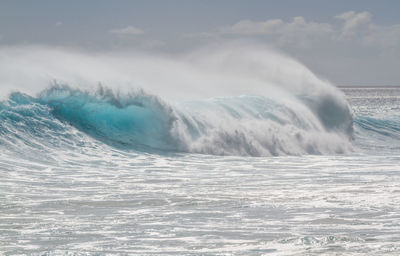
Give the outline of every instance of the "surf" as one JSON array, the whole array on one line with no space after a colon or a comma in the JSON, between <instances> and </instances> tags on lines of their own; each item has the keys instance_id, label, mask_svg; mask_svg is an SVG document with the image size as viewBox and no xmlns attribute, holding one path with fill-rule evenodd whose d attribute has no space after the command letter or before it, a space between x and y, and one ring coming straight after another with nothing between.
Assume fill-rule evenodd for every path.
<instances>
[{"instance_id":1,"label":"surf","mask_svg":"<svg viewBox=\"0 0 400 256\"><path fill-rule=\"evenodd\" d=\"M18 89L2 102L1 116L13 112L22 118L19 122L24 122L24 115L40 115L40 119L69 131L75 129L91 138L114 147L150 152L156 151L197 153L221 155L263 156L343 153L352 151L353 127L353 115L344 95L330 83L316 76L302 64L289 57L264 47L251 45L228 45L224 47L211 47L178 56L153 56L142 54L131 54L126 56L103 54L92 55L51 49L1 49L0 66L5 67L7 60L13 60L6 70L0 71L0 82ZM34 139L34 131L40 130L41 121L24 128ZM12 127L17 124L8 116L2 126ZM31 69L25 64L35 62L36 69ZM21 113L21 106L29 110Z\"/></svg>"}]
</instances>

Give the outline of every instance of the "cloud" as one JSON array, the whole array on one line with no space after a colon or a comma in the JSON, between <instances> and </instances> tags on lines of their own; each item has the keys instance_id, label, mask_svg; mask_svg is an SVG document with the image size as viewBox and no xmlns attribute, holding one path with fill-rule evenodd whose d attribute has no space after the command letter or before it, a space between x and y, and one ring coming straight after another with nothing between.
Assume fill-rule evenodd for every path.
<instances>
[{"instance_id":1,"label":"cloud","mask_svg":"<svg viewBox=\"0 0 400 256\"><path fill-rule=\"evenodd\" d=\"M275 46L282 47L288 46L299 48L312 48L316 46L320 48L325 44L338 44L337 49L342 46L348 48L350 45L354 47L375 47L385 51L388 49L400 48L400 24L396 24L389 26L380 26L374 23L372 19L372 14L366 11L362 12L348 11L333 17L341 22L324 23L312 21L308 21L302 16L295 17L290 21L286 22L281 19L271 19L263 21L242 20L232 25L226 26L219 28L215 34L224 37L253 37L260 38Z\"/></svg>"},{"instance_id":2,"label":"cloud","mask_svg":"<svg viewBox=\"0 0 400 256\"><path fill-rule=\"evenodd\" d=\"M332 16L330 20L322 22L317 20L310 20L305 17L300 16L287 20L282 18L274 19L254 20L246 19L218 28L210 32L197 35L199 39L219 41L237 39L251 41L255 39L271 46L282 50L294 56L322 75L341 84L398 84L400 77L396 69L400 64L400 24L377 24L371 13L366 11L358 12L351 10Z\"/></svg>"},{"instance_id":3,"label":"cloud","mask_svg":"<svg viewBox=\"0 0 400 256\"><path fill-rule=\"evenodd\" d=\"M262 22L256 22L249 20L244 20L240 21L233 25L229 27L222 28L220 31L224 34L243 35L261 35L275 33L284 24L282 20L278 19L273 19L275 20L269 20Z\"/></svg>"},{"instance_id":4,"label":"cloud","mask_svg":"<svg viewBox=\"0 0 400 256\"><path fill-rule=\"evenodd\" d=\"M280 19L274 19L258 22L247 20L243 20L236 23L231 26L224 27L219 30L219 33L223 35L244 36L264 36L269 37L273 40L277 41L281 45L294 43L302 47L308 47L310 42L321 37L330 37L334 34L334 30L330 24L324 23L310 22L306 21L304 17L299 16L293 18L291 22L285 22Z\"/></svg>"},{"instance_id":5,"label":"cloud","mask_svg":"<svg viewBox=\"0 0 400 256\"><path fill-rule=\"evenodd\" d=\"M295 31L305 32L308 34L323 34L330 33L332 30L331 25L325 23L307 22L304 17L299 16L293 18L292 22L286 23L280 19L273 19L260 22L256 22L248 20L242 20L231 26L227 27L221 29L220 32L224 34L245 35L259 35L282 34L286 34L290 32L297 32Z\"/></svg>"},{"instance_id":6,"label":"cloud","mask_svg":"<svg viewBox=\"0 0 400 256\"><path fill-rule=\"evenodd\" d=\"M59 27L57 26L62 26L63 24L63 22L59 21L55 23L55 26Z\"/></svg>"},{"instance_id":7,"label":"cloud","mask_svg":"<svg viewBox=\"0 0 400 256\"><path fill-rule=\"evenodd\" d=\"M142 29L134 27L135 26L128 26L124 28L110 30L109 32L112 33L120 35L139 35L144 34L144 31Z\"/></svg>"},{"instance_id":8,"label":"cloud","mask_svg":"<svg viewBox=\"0 0 400 256\"><path fill-rule=\"evenodd\" d=\"M344 20L343 28L342 31L342 35L353 35L355 30L359 28L367 25L371 23L371 20L372 16L369 12L365 12L357 13L353 11L348 11L350 12L345 12L339 15L335 16L338 19Z\"/></svg>"},{"instance_id":9,"label":"cloud","mask_svg":"<svg viewBox=\"0 0 400 256\"><path fill-rule=\"evenodd\" d=\"M387 51L392 52L393 49L400 47L400 24L396 24L388 26L382 26L375 24L372 20L372 16L369 12L365 12L357 13L353 11L348 11L334 17L344 21L343 25L340 32L340 40L346 39L346 37L350 37L353 42L359 43L365 46L372 47L378 47Z\"/></svg>"}]
</instances>

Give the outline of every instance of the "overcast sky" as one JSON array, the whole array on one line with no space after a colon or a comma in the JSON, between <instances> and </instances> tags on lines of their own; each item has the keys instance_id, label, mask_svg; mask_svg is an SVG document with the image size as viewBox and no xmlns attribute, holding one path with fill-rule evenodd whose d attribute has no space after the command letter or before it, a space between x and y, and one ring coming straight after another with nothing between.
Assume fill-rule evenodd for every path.
<instances>
[{"instance_id":1,"label":"overcast sky","mask_svg":"<svg viewBox=\"0 0 400 256\"><path fill-rule=\"evenodd\" d=\"M204 45L226 41L246 40L257 41L281 50L301 61L317 74L339 85L400 85L400 0L278 0L274 1L262 0L243 1L233 0L163 0L155 1L149 0L137 1L71 0L67 1L47 0L32 1L2 0L0 4L0 45L31 45L60 46L95 51L120 51L131 49L153 52L167 52L171 53L188 50Z\"/></svg>"}]
</instances>

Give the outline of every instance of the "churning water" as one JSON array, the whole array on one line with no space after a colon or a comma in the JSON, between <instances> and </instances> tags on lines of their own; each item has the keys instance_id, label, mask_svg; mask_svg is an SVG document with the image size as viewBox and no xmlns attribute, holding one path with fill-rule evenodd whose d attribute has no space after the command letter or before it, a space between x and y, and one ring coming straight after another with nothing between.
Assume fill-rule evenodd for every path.
<instances>
[{"instance_id":1,"label":"churning water","mask_svg":"<svg viewBox=\"0 0 400 256\"><path fill-rule=\"evenodd\" d=\"M222 57L208 59L213 71L217 65L221 74L211 74L198 59L191 62L191 77L207 77L207 82L229 86L244 82L250 83L254 86L248 92L231 95L173 101L142 90L123 92L101 86L94 91L56 84L34 94L25 94L23 90L15 90L0 103L0 253L7 255L230 255L398 255L400 251L400 87L347 87L340 90L317 78L299 63L272 54L273 60L258 64L259 53L240 59L242 66L225 67L226 62L239 61L233 54ZM12 84L10 67L2 76L5 83ZM260 65L268 70L267 74L255 71ZM176 67L168 70L173 73L181 67L182 63ZM249 69L236 78L237 71ZM260 93L263 81L267 89ZM152 61L156 69L159 62ZM140 81L150 82L141 76Z\"/></svg>"}]
</instances>

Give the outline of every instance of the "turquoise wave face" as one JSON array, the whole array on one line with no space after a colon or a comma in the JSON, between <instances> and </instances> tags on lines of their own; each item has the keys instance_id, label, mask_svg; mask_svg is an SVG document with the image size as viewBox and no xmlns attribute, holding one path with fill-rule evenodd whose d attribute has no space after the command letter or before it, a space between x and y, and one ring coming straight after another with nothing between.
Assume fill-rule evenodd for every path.
<instances>
[{"instance_id":1,"label":"turquoise wave face","mask_svg":"<svg viewBox=\"0 0 400 256\"><path fill-rule=\"evenodd\" d=\"M245 155L256 156L279 155L322 154L342 153L351 150L352 126L352 117L347 106L336 102L334 98L305 99L300 97L283 100L254 95L215 98L211 99L183 102L173 105L168 104L157 97L140 91L125 94L117 93L101 87L96 92L87 92L65 86L54 86L33 97L19 93L13 93L6 102L2 102L0 117L3 121L0 127L3 143L16 144L15 141L22 140L24 145L31 145L33 149L39 145L43 147L84 146L86 139L81 136L88 136L100 142L119 148L147 151L186 152L222 155Z\"/></svg>"},{"instance_id":2,"label":"turquoise wave face","mask_svg":"<svg viewBox=\"0 0 400 256\"><path fill-rule=\"evenodd\" d=\"M38 101L49 106L52 110L52 114L61 120L65 121L77 128L94 137L111 144L116 145L118 144L138 147L147 147L165 150L172 150L176 149L169 133L170 127L173 121L172 110L162 104L157 98L141 93L124 97L114 95L111 91L105 90L98 90L96 94L92 94L73 89L66 87L54 87L41 93Z\"/></svg>"}]
</instances>

